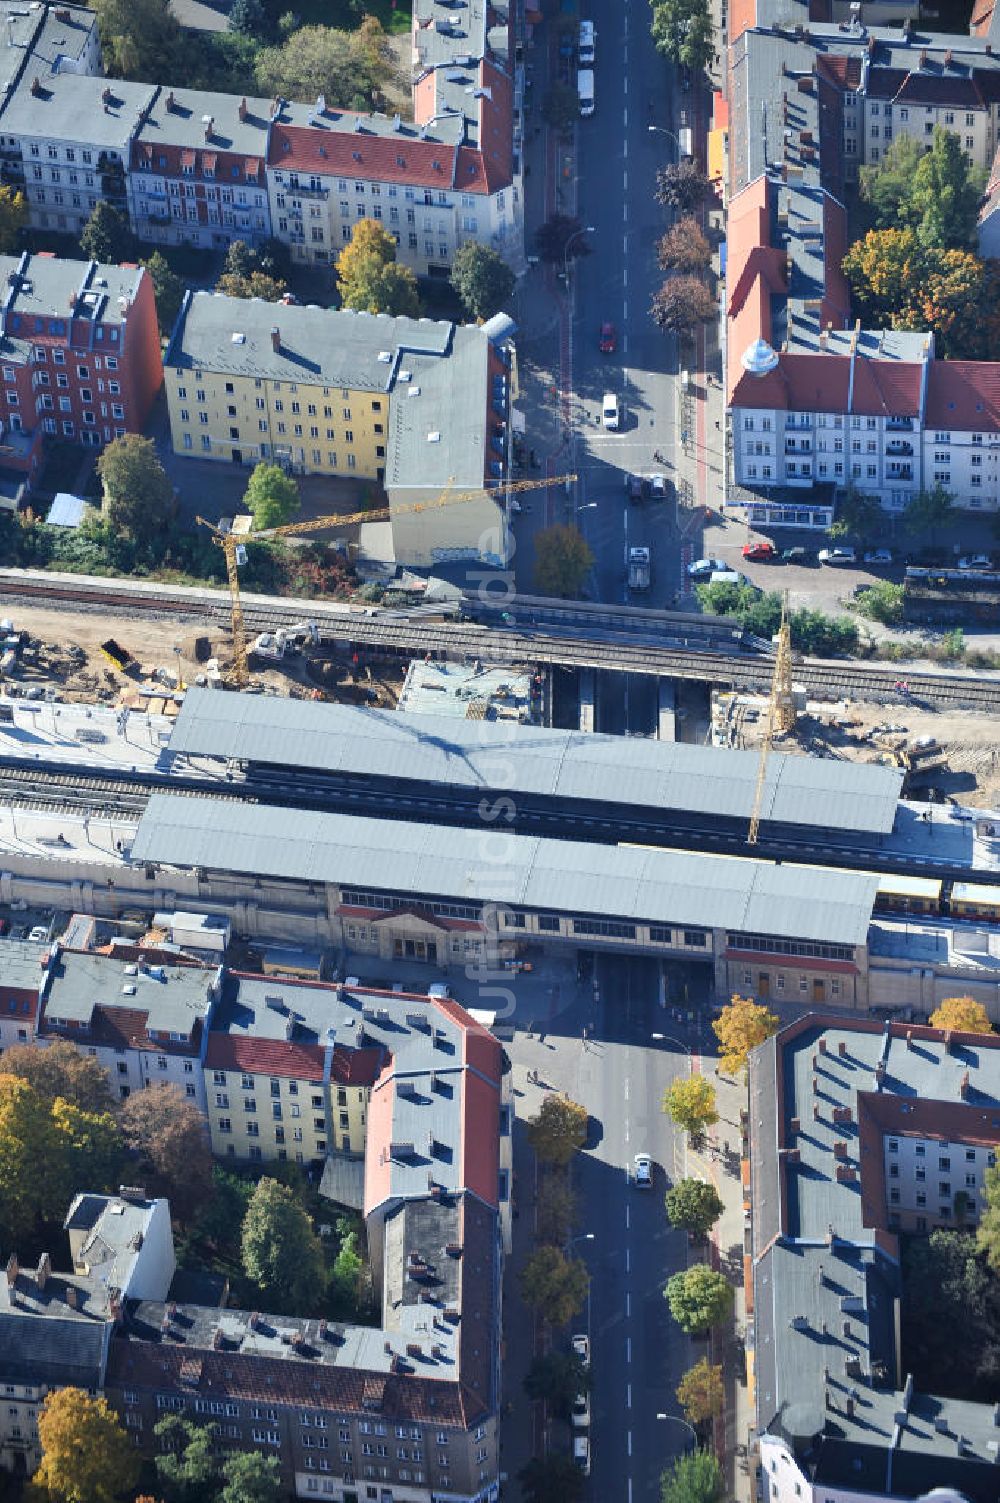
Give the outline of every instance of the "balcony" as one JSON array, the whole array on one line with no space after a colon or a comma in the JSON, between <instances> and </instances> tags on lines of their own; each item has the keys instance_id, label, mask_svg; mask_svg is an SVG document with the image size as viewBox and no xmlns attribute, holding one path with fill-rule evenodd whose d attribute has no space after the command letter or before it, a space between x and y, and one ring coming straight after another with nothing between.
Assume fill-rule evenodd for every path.
<instances>
[{"instance_id":1,"label":"balcony","mask_svg":"<svg viewBox=\"0 0 1000 1503\"><path fill-rule=\"evenodd\" d=\"M909 417L891 417L886 420L886 431L891 432L912 432L914 427L914 420Z\"/></svg>"},{"instance_id":2,"label":"balcony","mask_svg":"<svg viewBox=\"0 0 1000 1503\"><path fill-rule=\"evenodd\" d=\"M785 455L811 455L812 451L812 446L811 439L807 438L802 438L798 439L788 436L786 432L785 447Z\"/></svg>"},{"instance_id":3,"label":"balcony","mask_svg":"<svg viewBox=\"0 0 1000 1503\"><path fill-rule=\"evenodd\" d=\"M912 457L914 452L913 445L909 442L898 440L891 440L886 445L886 454L890 456L899 456Z\"/></svg>"},{"instance_id":4,"label":"balcony","mask_svg":"<svg viewBox=\"0 0 1000 1503\"><path fill-rule=\"evenodd\" d=\"M891 464L887 466L887 479L894 480L911 481L913 478L913 469L912 465L906 464Z\"/></svg>"},{"instance_id":5,"label":"balcony","mask_svg":"<svg viewBox=\"0 0 1000 1503\"><path fill-rule=\"evenodd\" d=\"M289 195L324 200L328 199L330 192L329 188L320 186L312 186L308 184L289 182L286 190Z\"/></svg>"}]
</instances>

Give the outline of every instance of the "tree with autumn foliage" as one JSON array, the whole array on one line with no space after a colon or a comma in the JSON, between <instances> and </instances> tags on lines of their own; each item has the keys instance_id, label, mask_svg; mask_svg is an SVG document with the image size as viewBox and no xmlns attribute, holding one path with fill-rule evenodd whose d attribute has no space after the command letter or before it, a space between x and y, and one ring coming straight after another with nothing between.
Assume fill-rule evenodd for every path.
<instances>
[{"instance_id":1,"label":"tree with autumn foliage","mask_svg":"<svg viewBox=\"0 0 1000 1503\"><path fill-rule=\"evenodd\" d=\"M657 243L657 259L661 270L682 273L700 273L708 268L711 258L711 246L696 219L688 216L679 220L661 236Z\"/></svg>"},{"instance_id":2,"label":"tree with autumn foliage","mask_svg":"<svg viewBox=\"0 0 1000 1503\"><path fill-rule=\"evenodd\" d=\"M396 262L396 241L376 220L362 219L354 225L351 242L339 253L336 264L338 293L344 308L375 314L383 313L395 316L419 317L421 312L416 279L411 269Z\"/></svg>"},{"instance_id":3,"label":"tree with autumn foliage","mask_svg":"<svg viewBox=\"0 0 1000 1503\"><path fill-rule=\"evenodd\" d=\"M715 300L709 288L699 277L691 275L678 275L666 279L654 295L650 308L650 315L663 333L675 333L680 339L691 338L699 326L711 321L717 312Z\"/></svg>"},{"instance_id":4,"label":"tree with autumn foliage","mask_svg":"<svg viewBox=\"0 0 1000 1503\"><path fill-rule=\"evenodd\" d=\"M197 1207L211 1190L212 1160L204 1121L197 1108L175 1084L157 1083L131 1095L121 1108L120 1123L127 1145L158 1177L175 1213L183 1218Z\"/></svg>"},{"instance_id":5,"label":"tree with autumn foliage","mask_svg":"<svg viewBox=\"0 0 1000 1503\"><path fill-rule=\"evenodd\" d=\"M12 1046L3 1055L3 1071L28 1081L42 1097L51 1100L59 1097L86 1112L104 1112L111 1108L110 1079L107 1070L92 1056L84 1053L68 1040L55 1039L45 1047L37 1044Z\"/></svg>"},{"instance_id":6,"label":"tree with autumn foliage","mask_svg":"<svg viewBox=\"0 0 1000 1503\"><path fill-rule=\"evenodd\" d=\"M675 163L670 163L657 170L654 197L657 203L686 215L692 214L702 203L709 192L711 185L709 179L701 170L693 158L686 157Z\"/></svg>"},{"instance_id":7,"label":"tree with autumn foliage","mask_svg":"<svg viewBox=\"0 0 1000 1503\"><path fill-rule=\"evenodd\" d=\"M543 1320L554 1326L566 1325L582 1308L586 1299L589 1279L585 1264L579 1259L567 1258L561 1249L547 1245L537 1248L521 1268L520 1279L521 1294L527 1304L537 1309Z\"/></svg>"},{"instance_id":8,"label":"tree with autumn foliage","mask_svg":"<svg viewBox=\"0 0 1000 1503\"><path fill-rule=\"evenodd\" d=\"M925 245L914 227L874 230L852 245L842 264L851 287L854 304L864 321L901 330L930 331L936 335L938 353L949 358L981 358L990 354L990 339L996 333L1000 306L1000 281L993 266L964 249Z\"/></svg>"},{"instance_id":9,"label":"tree with autumn foliage","mask_svg":"<svg viewBox=\"0 0 1000 1503\"><path fill-rule=\"evenodd\" d=\"M540 1162L564 1166L570 1162L586 1140L588 1123L588 1114L585 1108L567 1096L552 1093L545 1095L537 1115L527 1123L527 1138Z\"/></svg>"},{"instance_id":10,"label":"tree with autumn foliage","mask_svg":"<svg viewBox=\"0 0 1000 1503\"><path fill-rule=\"evenodd\" d=\"M943 1030L977 1034L990 1034L994 1032L984 1005L969 996L945 998L930 1016L930 1026Z\"/></svg>"},{"instance_id":11,"label":"tree with autumn foliage","mask_svg":"<svg viewBox=\"0 0 1000 1503\"><path fill-rule=\"evenodd\" d=\"M707 1356L702 1358L684 1373L676 1389L676 1395L689 1422L695 1425L704 1424L722 1412L724 1398L723 1371L721 1365L712 1365Z\"/></svg>"},{"instance_id":12,"label":"tree with autumn foliage","mask_svg":"<svg viewBox=\"0 0 1000 1503\"><path fill-rule=\"evenodd\" d=\"M25 1080L9 1074L0 1074L0 1221L8 1246L31 1237L40 1221L54 1218L64 1213L67 1190L66 1164L59 1132L52 1115L51 1104Z\"/></svg>"},{"instance_id":13,"label":"tree with autumn foliage","mask_svg":"<svg viewBox=\"0 0 1000 1503\"><path fill-rule=\"evenodd\" d=\"M38 1433L43 1458L33 1480L35 1485L59 1503L112 1503L135 1486L139 1475L139 1458L127 1434L104 1397L92 1397L80 1388L68 1387L48 1392L38 1417Z\"/></svg>"},{"instance_id":14,"label":"tree with autumn foliage","mask_svg":"<svg viewBox=\"0 0 1000 1503\"><path fill-rule=\"evenodd\" d=\"M665 1090L661 1105L663 1111L679 1127L691 1136L696 1137L719 1120L714 1086L701 1074L676 1078Z\"/></svg>"},{"instance_id":15,"label":"tree with autumn foliage","mask_svg":"<svg viewBox=\"0 0 1000 1503\"><path fill-rule=\"evenodd\" d=\"M736 993L713 1022L712 1026L720 1045L719 1072L734 1076L738 1072L747 1073L750 1051L762 1044L776 1032L779 1026L779 1019L764 1006Z\"/></svg>"}]
</instances>

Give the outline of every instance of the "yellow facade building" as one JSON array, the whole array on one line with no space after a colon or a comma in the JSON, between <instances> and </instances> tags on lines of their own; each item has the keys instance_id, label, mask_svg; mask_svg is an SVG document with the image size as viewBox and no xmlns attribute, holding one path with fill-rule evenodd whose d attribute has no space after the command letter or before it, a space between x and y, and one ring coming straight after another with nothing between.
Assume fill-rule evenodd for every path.
<instances>
[{"instance_id":1,"label":"yellow facade building","mask_svg":"<svg viewBox=\"0 0 1000 1503\"><path fill-rule=\"evenodd\" d=\"M370 1090L384 1062L381 1048L356 1048L335 1044L327 1013L332 995L328 987L282 979L230 974L224 999L210 1030L204 1065L208 1121L213 1155L248 1162L293 1162L301 1165L320 1164L330 1152L359 1158L364 1151Z\"/></svg>"}]
</instances>

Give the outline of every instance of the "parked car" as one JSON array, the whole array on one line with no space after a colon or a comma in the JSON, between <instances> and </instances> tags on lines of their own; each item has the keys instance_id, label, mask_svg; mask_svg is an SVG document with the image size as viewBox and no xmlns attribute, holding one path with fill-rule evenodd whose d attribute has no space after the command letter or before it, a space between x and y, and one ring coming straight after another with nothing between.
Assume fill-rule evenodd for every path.
<instances>
[{"instance_id":1,"label":"parked car","mask_svg":"<svg viewBox=\"0 0 1000 1503\"><path fill-rule=\"evenodd\" d=\"M782 550L781 559L782 563L794 563L803 564L808 560L809 554L806 548L799 546L794 546Z\"/></svg>"},{"instance_id":2,"label":"parked car","mask_svg":"<svg viewBox=\"0 0 1000 1503\"><path fill-rule=\"evenodd\" d=\"M584 1434L579 1434L574 1437L573 1446L573 1460L585 1477L589 1476L591 1471L590 1441L588 1436Z\"/></svg>"},{"instance_id":3,"label":"parked car","mask_svg":"<svg viewBox=\"0 0 1000 1503\"><path fill-rule=\"evenodd\" d=\"M877 566L888 566L892 564L893 558L891 550L883 548L878 548L864 553L863 560L865 564Z\"/></svg>"},{"instance_id":4,"label":"parked car","mask_svg":"<svg viewBox=\"0 0 1000 1503\"><path fill-rule=\"evenodd\" d=\"M578 55L581 65L588 66L593 66L595 59L596 31L592 20L581 20L579 28Z\"/></svg>"},{"instance_id":5,"label":"parked car","mask_svg":"<svg viewBox=\"0 0 1000 1503\"><path fill-rule=\"evenodd\" d=\"M667 493L667 479L665 475L661 474L655 474L648 478L652 499L659 500L666 499Z\"/></svg>"},{"instance_id":6,"label":"parked car","mask_svg":"<svg viewBox=\"0 0 1000 1503\"><path fill-rule=\"evenodd\" d=\"M48 928L44 925L36 925L30 931L28 937L29 941L35 943L44 943L48 937Z\"/></svg>"},{"instance_id":7,"label":"parked car","mask_svg":"<svg viewBox=\"0 0 1000 1503\"><path fill-rule=\"evenodd\" d=\"M573 1351L585 1365L589 1366L590 1360L590 1344L589 1337L583 1333L575 1334L571 1339L571 1343Z\"/></svg>"},{"instance_id":8,"label":"parked car","mask_svg":"<svg viewBox=\"0 0 1000 1503\"><path fill-rule=\"evenodd\" d=\"M687 568L687 573L690 578L697 579L709 579L715 572L726 570L726 565L723 560L712 558L701 558L691 563Z\"/></svg>"},{"instance_id":9,"label":"parked car","mask_svg":"<svg viewBox=\"0 0 1000 1503\"><path fill-rule=\"evenodd\" d=\"M621 419L621 409L618 395L612 392L605 392L602 401L602 422L605 429L615 431L619 430Z\"/></svg>"},{"instance_id":10,"label":"parked car","mask_svg":"<svg viewBox=\"0 0 1000 1503\"><path fill-rule=\"evenodd\" d=\"M625 478L626 493L630 502L642 502L647 492L647 483L644 477L630 473Z\"/></svg>"},{"instance_id":11,"label":"parked car","mask_svg":"<svg viewBox=\"0 0 1000 1503\"><path fill-rule=\"evenodd\" d=\"M856 563L856 556L854 548L842 547L836 547L831 549L824 549L820 551L818 556L820 564L835 565L852 565Z\"/></svg>"},{"instance_id":12,"label":"parked car","mask_svg":"<svg viewBox=\"0 0 1000 1503\"><path fill-rule=\"evenodd\" d=\"M634 1159L634 1181L637 1188L644 1189L652 1189L652 1163L651 1156L645 1153L638 1153Z\"/></svg>"},{"instance_id":13,"label":"parked car","mask_svg":"<svg viewBox=\"0 0 1000 1503\"><path fill-rule=\"evenodd\" d=\"M753 561L770 561L776 558L778 552L772 542L764 540L746 542L742 549L742 555L745 559Z\"/></svg>"},{"instance_id":14,"label":"parked car","mask_svg":"<svg viewBox=\"0 0 1000 1503\"><path fill-rule=\"evenodd\" d=\"M603 354L609 354L615 352L617 345L617 333L615 323L605 321L601 324L599 334L599 351Z\"/></svg>"},{"instance_id":15,"label":"parked car","mask_svg":"<svg viewBox=\"0 0 1000 1503\"><path fill-rule=\"evenodd\" d=\"M992 570L992 561L989 555L983 554L975 554L961 557L958 562L958 569L963 570Z\"/></svg>"}]
</instances>

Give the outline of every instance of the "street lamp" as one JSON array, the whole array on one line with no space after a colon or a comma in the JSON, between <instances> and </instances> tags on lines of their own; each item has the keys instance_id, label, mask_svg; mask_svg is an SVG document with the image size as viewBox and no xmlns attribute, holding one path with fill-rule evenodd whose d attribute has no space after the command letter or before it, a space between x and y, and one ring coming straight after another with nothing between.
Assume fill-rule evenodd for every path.
<instances>
[{"instance_id":1,"label":"street lamp","mask_svg":"<svg viewBox=\"0 0 1000 1503\"><path fill-rule=\"evenodd\" d=\"M575 240L583 235L596 233L595 226L582 226L571 234L564 247L564 269L563 276L568 286L568 255L569 249Z\"/></svg>"},{"instance_id":2,"label":"street lamp","mask_svg":"<svg viewBox=\"0 0 1000 1503\"><path fill-rule=\"evenodd\" d=\"M678 1038L669 1034L658 1032L654 1032L650 1034L651 1040L672 1042L687 1053L689 1061L693 1053L692 1047L686 1044Z\"/></svg>"},{"instance_id":3,"label":"street lamp","mask_svg":"<svg viewBox=\"0 0 1000 1503\"><path fill-rule=\"evenodd\" d=\"M648 124L648 131L651 133L659 133L666 134L674 143L679 161L682 153L679 140L677 136L672 130L653 124Z\"/></svg>"},{"instance_id":4,"label":"street lamp","mask_svg":"<svg viewBox=\"0 0 1000 1503\"><path fill-rule=\"evenodd\" d=\"M678 1416L674 1416L663 1413L657 1413L655 1418L659 1421L671 1422L683 1426L689 1433L692 1439L694 1449L698 1448L698 1438L697 1433L694 1428L689 1422Z\"/></svg>"},{"instance_id":5,"label":"street lamp","mask_svg":"<svg viewBox=\"0 0 1000 1503\"><path fill-rule=\"evenodd\" d=\"M595 1234L592 1232L588 1232L569 1239L565 1244L567 1252L577 1243L583 1241L591 1241L595 1240Z\"/></svg>"}]
</instances>

